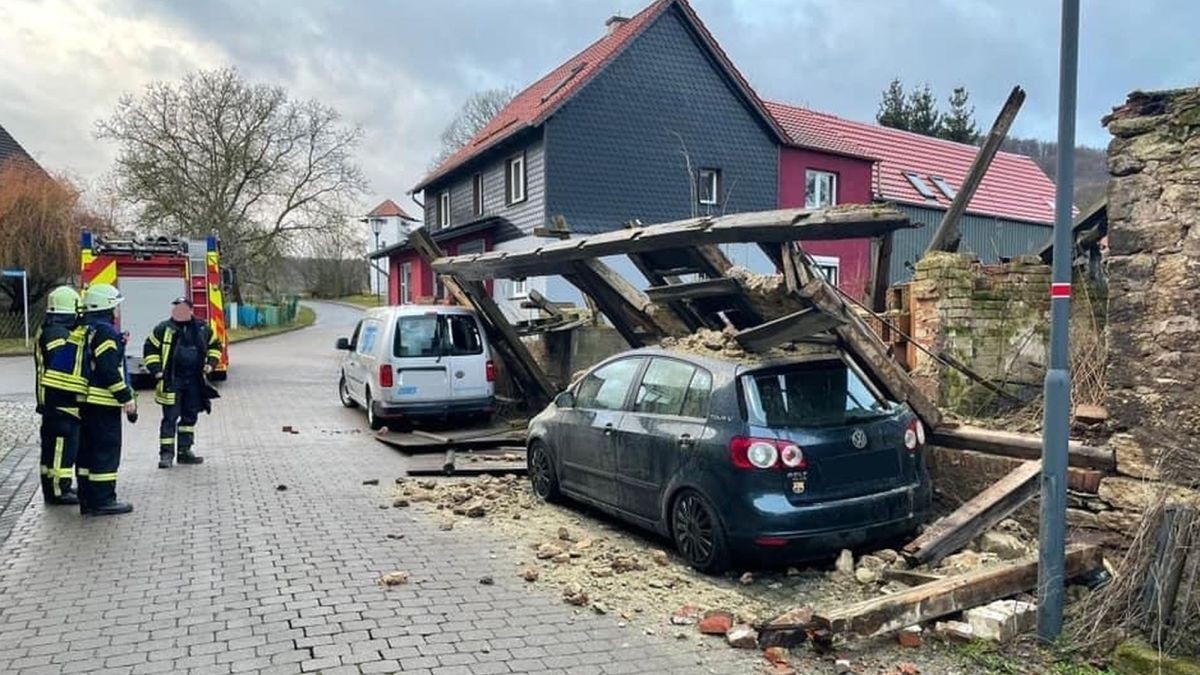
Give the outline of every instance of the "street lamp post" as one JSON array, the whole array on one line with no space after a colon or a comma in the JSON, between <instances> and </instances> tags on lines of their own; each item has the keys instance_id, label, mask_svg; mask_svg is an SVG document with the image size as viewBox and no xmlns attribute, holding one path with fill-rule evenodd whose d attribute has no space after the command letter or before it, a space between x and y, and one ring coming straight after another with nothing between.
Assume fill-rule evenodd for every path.
<instances>
[{"instance_id":1,"label":"street lamp post","mask_svg":"<svg viewBox=\"0 0 1200 675\"><path fill-rule=\"evenodd\" d=\"M367 217L359 220L361 222L370 224L374 236L375 244L375 252L381 249L380 237L385 220L380 217ZM382 280L380 271L377 262L373 263L377 300L382 304Z\"/></svg>"}]
</instances>

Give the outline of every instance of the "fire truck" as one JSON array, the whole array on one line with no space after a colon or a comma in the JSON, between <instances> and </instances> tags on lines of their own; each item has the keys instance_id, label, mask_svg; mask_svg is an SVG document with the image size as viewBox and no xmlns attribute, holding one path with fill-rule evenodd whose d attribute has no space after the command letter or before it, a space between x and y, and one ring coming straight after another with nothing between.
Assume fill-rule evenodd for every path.
<instances>
[{"instance_id":1,"label":"fire truck","mask_svg":"<svg viewBox=\"0 0 1200 675\"><path fill-rule=\"evenodd\" d=\"M216 380L226 380L229 364L228 345L222 289L230 277L223 276L220 264L218 239L214 234L197 241L163 237L147 239L123 238L106 238L84 231L81 244L81 277L83 289L94 283L109 283L119 288L125 299L118 312L118 329L128 334L126 353L126 370L132 376L145 376L149 374L142 361L143 343L158 323L168 318L172 301L181 296L192 299L195 317L208 321L223 346L221 357L211 377Z\"/></svg>"}]
</instances>

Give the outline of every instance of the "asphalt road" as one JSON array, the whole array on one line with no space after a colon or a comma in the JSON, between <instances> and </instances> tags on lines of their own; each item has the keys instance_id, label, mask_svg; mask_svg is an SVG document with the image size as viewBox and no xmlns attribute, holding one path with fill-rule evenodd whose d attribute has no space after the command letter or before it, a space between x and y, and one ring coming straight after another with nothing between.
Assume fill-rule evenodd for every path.
<instances>
[{"instance_id":1,"label":"asphalt road","mask_svg":"<svg viewBox=\"0 0 1200 675\"><path fill-rule=\"evenodd\" d=\"M557 672L584 673L752 672L755 657L720 648L701 657L694 642L643 634L611 617L565 605L556 590L518 579L507 541L444 530L419 510L385 508L388 486L403 473L404 457L370 438L361 411L343 409L337 400L335 338L348 334L360 311L318 302L316 326L288 334L232 346L230 375L212 416L200 417L196 450L208 460L203 466L157 470L157 409L144 391L141 421L126 428L125 455L117 488L120 497L136 505L133 515L86 520L67 507L44 507L36 498L21 514L10 537L0 547L0 672L213 673L246 672L379 672L452 673ZM24 358L0 360L0 396L28 396ZM409 572L409 584L384 589L379 576L396 570ZM480 585L483 576L493 576L495 585Z\"/></svg>"}]
</instances>

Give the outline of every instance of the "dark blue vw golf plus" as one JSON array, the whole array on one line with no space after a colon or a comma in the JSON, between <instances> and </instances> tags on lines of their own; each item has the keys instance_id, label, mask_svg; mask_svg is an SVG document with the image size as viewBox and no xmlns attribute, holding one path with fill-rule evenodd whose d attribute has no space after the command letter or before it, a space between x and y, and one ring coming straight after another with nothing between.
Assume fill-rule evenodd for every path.
<instances>
[{"instance_id":1,"label":"dark blue vw golf plus","mask_svg":"<svg viewBox=\"0 0 1200 675\"><path fill-rule=\"evenodd\" d=\"M542 500L569 497L671 538L680 554L696 569L712 573L723 571L735 558L747 563L778 564L817 557L840 549L889 540L913 532L927 515L932 494L924 456L925 428L907 405L888 400L846 355L830 346L782 360L737 362L660 348L637 349L611 357L590 370L530 422L528 469L534 491Z\"/></svg>"}]
</instances>

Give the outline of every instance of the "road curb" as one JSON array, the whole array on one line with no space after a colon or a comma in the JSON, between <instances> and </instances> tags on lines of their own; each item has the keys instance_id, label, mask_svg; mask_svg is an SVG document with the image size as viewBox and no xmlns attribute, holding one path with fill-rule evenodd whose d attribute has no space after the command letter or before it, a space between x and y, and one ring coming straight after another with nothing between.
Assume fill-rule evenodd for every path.
<instances>
[{"instance_id":1,"label":"road curb","mask_svg":"<svg viewBox=\"0 0 1200 675\"><path fill-rule=\"evenodd\" d=\"M314 302L318 302L342 306L343 307L354 309L365 312L368 309L373 309L364 306L337 300L321 299L323 300L311 300Z\"/></svg>"}]
</instances>

